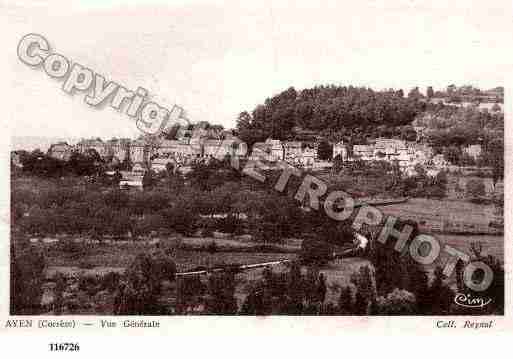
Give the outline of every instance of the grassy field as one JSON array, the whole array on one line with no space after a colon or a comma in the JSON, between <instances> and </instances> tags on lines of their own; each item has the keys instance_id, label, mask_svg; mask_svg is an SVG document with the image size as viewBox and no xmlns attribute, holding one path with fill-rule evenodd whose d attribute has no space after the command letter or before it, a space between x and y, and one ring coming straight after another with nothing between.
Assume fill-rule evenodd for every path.
<instances>
[{"instance_id":1,"label":"grassy field","mask_svg":"<svg viewBox=\"0 0 513 359\"><path fill-rule=\"evenodd\" d=\"M145 243L130 242L132 243L114 244L87 244L88 248L86 252L80 255L80 257L72 256L57 249L58 247L54 245L46 245L47 265L50 271L73 272L85 269L94 272L102 273L110 270L121 271L131 263L137 254L149 251L156 247ZM222 264L250 264L262 262L296 258L296 254L292 253L269 253L227 252L216 252L212 253L205 251L197 251L176 249L174 252L174 259L177 265L179 271L185 271L193 269L197 267L210 267Z\"/></svg>"},{"instance_id":2,"label":"grassy field","mask_svg":"<svg viewBox=\"0 0 513 359\"><path fill-rule=\"evenodd\" d=\"M460 201L445 201L422 199L412 199L405 203L378 208L385 214L403 218L409 218L414 220L421 224L421 230L428 232L435 226L446 220L461 222L469 226L473 225L477 228L478 226L487 227L489 222L494 219L494 210L493 206L487 205L482 205ZM473 235L461 235L438 233L432 233L442 246L441 254L438 260L428 268L431 272L435 265L445 266L445 264L449 258L448 254L444 253L443 246L448 245L460 251L470 255L470 246L472 242L481 242L483 245L483 255L494 255L499 260L504 261L504 235L487 235L483 234Z\"/></svg>"},{"instance_id":3,"label":"grassy field","mask_svg":"<svg viewBox=\"0 0 513 359\"><path fill-rule=\"evenodd\" d=\"M59 251L55 245L38 244L46 247L47 259L47 277L51 279L57 272L67 275L78 273L89 275L102 275L111 272L123 272L139 252L152 250L155 246L145 243L132 242L117 244L91 244L86 254L78 259L71 257L67 254ZM179 271L185 271L200 267L210 267L221 264L248 264L287 259L297 259L297 253L258 253L236 252L221 252L211 253L204 251L197 251L176 249L173 256ZM339 287L350 285L350 275L363 265L367 265L369 261L358 258L346 258L331 262L320 268L320 272L325 274L328 288L326 296L327 301L336 303L340 294ZM236 275L236 291L235 295L240 306L248 294L252 285L261 279L263 268L259 268L241 272ZM182 243L195 244L207 243L213 238L184 238ZM286 265L276 265L271 267L274 272L287 272L290 268ZM237 241L225 239L216 239L216 243L225 246ZM298 240L285 241L290 248L299 248ZM302 269L306 274L306 266ZM247 247L249 244L241 244Z\"/></svg>"},{"instance_id":4,"label":"grassy field","mask_svg":"<svg viewBox=\"0 0 513 359\"><path fill-rule=\"evenodd\" d=\"M446 227L448 223L454 223L461 224L462 228L473 228L477 230L481 229L485 231L489 230L489 226L490 222L497 220L495 213L495 207L491 205L476 204L464 201L437 200L429 199L414 198L404 203L378 207L384 214L406 219L412 219L419 223L422 229L426 231L435 230L442 230Z\"/></svg>"}]
</instances>

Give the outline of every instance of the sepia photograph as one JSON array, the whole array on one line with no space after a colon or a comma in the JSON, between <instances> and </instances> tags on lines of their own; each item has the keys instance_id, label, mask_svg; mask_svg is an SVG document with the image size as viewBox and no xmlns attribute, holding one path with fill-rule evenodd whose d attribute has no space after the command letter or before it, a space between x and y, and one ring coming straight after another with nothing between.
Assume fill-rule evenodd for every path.
<instances>
[{"instance_id":1,"label":"sepia photograph","mask_svg":"<svg viewBox=\"0 0 513 359\"><path fill-rule=\"evenodd\" d=\"M5 166L0 170L7 185L2 206L6 213L5 248L8 302L6 316L52 317L38 327L73 327L82 316L99 316L97 326L109 326L105 317L129 316L121 325L132 328L159 327L161 318L179 316L271 316L366 317L437 316L432 328L492 329L505 312L505 98L506 74L512 67L505 42L510 41L512 4L505 1L447 3L439 1L290 2L134 1L6 1L0 7L6 20L4 53L12 81L10 90L1 97L13 108L6 124ZM1 327L21 325L7 320ZM462 316L465 321L442 320Z\"/></svg>"}]
</instances>

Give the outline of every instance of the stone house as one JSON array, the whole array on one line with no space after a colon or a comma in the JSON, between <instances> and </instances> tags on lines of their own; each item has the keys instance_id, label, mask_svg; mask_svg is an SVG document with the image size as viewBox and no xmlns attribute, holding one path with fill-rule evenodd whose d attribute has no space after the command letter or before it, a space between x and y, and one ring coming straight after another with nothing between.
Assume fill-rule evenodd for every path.
<instances>
[{"instance_id":1,"label":"stone house","mask_svg":"<svg viewBox=\"0 0 513 359\"><path fill-rule=\"evenodd\" d=\"M109 147L109 152L112 154L113 158L117 158L120 162L122 162L130 156L130 139L112 139L106 142L106 146Z\"/></svg>"},{"instance_id":2,"label":"stone house","mask_svg":"<svg viewBox=\"0 0 513 359\"><path fill-rule=\"evenodd\" d=\"M302 142L298 141L287 141L283 143L284 151L284 157L285 161L293 163L297 159L301 157L303 152L302 147Z\"/></svg>"},{"instance_id":3,"label":"stone house","mask_svg":"<svg viewBox=\"0 0 513 359\"><path fill-rule=\"evenodd\" d=\"M482 152L482 146L479 144L471 144L473 145L469 145L463 149L463 152L470 156L471 157L475 160L476 160L481 156Z\"/></svg>"},{"instance_id":4,"label":"stone house","mask_svg":"<svg viewBox=\"0 0 513 359\"><path fill-rule=\"evenodd\" d=\"M316 153L314 150L314 149L306 147L303 151L301 158L301 164L305 167L311 167L313 166L315 161Z\"/></svg>"},{"instance_id":5,"label":"stone house","mask_svg":"<svg viewBox=\"0 0 513 359\"><path fill-rule=\"evenodd\" d=\"M353 157L358 158L364 160L373 160L374 158L374 147L370 145L354 145L353 148Z\"/></svg>"},{"instance_id":6,"label":"stone house","mask_svg":"<svg viewBox=\"0 0 513 359\"><path fill-rule=\"evenodd\" d=\"M172 158L157 158L151 161L151 170L152 170L158 173L159 172L164 172L167 170L167 166L170 162L176 169L177 162Z\"/></svg>"},{"instance_id":7,"label":"stone house","mask_svg":"<svg viewBox=\"0 0 513 359\"><path fill-rule=\"evenodd\" d=\"M65 142L58 142L60 143L52 144L50 147L47 152L48 156L61 160L67 161L70 158L74 148L67 143Z\"/></svg>"},{"instance_id":8,"label":"stone house","mask_svg":"<svg viewBox=\"0 0 513 359\"><path fill-rule=\"evenodd\" d=\"M333 146L333 158L340 156L343 161L347 160L348 154L347 148L343 141L342 141L335 143Z\"/></svg>"},{"instance_id":9,"label":"stone house","mask_svg":"<svg viewBox=\"0 0 513 359\"><path fill-rule=\"evenodd\" d=\"M101 158L104 158L111 154L110 147L100 139L99 138L97 139L84 139L82 140L75 146L78 151L83 154L84 153L88 151L86 150L93 149L99 154Z\"/></svg>"},{"instance_id":10,"label":"stone house","mask_svg":"<svg viewBox=\"0 0 513 359\"><path fill-rule=\"evenodd\" d=\"M281 160L285 159L284 158L284 149L280 140L267 139L265 143L268 147L270 152L269 151L270 156L269 160L273 162Z\"/></svg>"}]
</instances>

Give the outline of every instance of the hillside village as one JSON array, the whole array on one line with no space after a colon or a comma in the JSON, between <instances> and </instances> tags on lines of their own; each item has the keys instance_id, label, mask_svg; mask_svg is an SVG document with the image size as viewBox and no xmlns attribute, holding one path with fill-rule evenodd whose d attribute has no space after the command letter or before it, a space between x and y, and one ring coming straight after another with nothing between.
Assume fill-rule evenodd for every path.
<instances>
[{"instance_id":1,"label":"hillside village","mask_svg":"<svg viewBox=\"0 0 513 359\"><path fill-rule=\"evenodd\" d=\"M333 159L338 158L342 161L384 161L398 164L403 173L410 175L415 174L415 165L421 165L427 169L429 174L434 176L441 170L451 167L442 154L434 154L433 148L420 140L411 141L389 138L378 138L365 145L353 145L343 142L329 143L331 155L328 159L321 159L318 152L319 142L285 141L270 138L263 142L254 142L249 155L242 142L228 131L222 131L223 139L215 139L198 136L183 136L176 140L158 139L145 140L115 139L104 141L98 138L82 140L75 145L62 142L51 145L47 155L60 160L69 160L73 152L84 154L92 150L96 152L104 162L118 164L129 161L136 171L152 170L156 172L165 171L168 164L183 169L199 161L207 161L212 158L222 159L226 156L236 156L240 158L258 159L264 162L274 163L278 161L283 161L300 168L316 170L333 167ZM473 144L462 148L463 152L475 160L482 154L481 144Z\"/></svg>"}]
</instances>

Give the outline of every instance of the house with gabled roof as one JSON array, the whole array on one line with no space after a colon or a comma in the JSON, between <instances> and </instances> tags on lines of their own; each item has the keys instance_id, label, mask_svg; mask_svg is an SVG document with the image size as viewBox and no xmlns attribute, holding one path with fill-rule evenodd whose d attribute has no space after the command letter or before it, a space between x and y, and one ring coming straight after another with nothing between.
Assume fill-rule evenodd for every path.
<instances>
[{"instance_id":1,"label":"house with gabled roof","mask_svg":"<svg viewBox=\"0 0 513 359\"><path fill-rule=\"evenodd\" d=\"M358 158L364 160L373 160L374 158L374 146L370 145L354 145L353 148L353 157Z\"/></svg>"},{"instance_id":2,"label":"house with gabled roof","mask_svg":"<svg viewBox=\"0 0 513 359\"><path fill-rule=\"evenodd\" d=\"M348 152L347 147L343 141L336 142L338 143L333 144L333 158L340 156L342 160L346 160L348 156Z\"/></svg>"},{"instance_id":3,"label":"house with gabled roof","mask_svg":"<svg viewBox=\"0 0 513 359\"><path fill-rule=\"evenodd\" d=\"M61 160L67 161L70 158L73 151L73 146L71 146L66 142L59 142L51 145L47 152L48 156Z\"/></svg>"}]
</instances>

